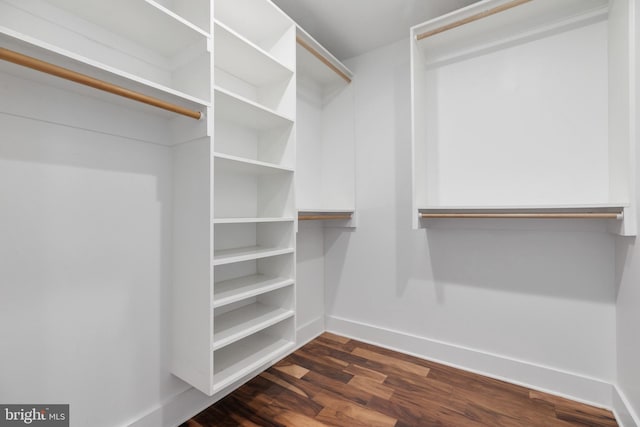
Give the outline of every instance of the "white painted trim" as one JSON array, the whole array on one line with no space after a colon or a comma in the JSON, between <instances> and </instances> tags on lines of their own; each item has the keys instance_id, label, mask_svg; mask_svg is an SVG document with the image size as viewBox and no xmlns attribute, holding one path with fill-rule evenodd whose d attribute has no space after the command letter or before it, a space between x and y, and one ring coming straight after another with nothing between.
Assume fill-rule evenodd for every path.
<instances>
[{"instance_id":1,"label":"white painted trim","mask_svg":"<svg viewBox=\"0 0 640 427\"><path fill-rule=\"evenodd\" d=\"M640 427L640 417L634 411L632 406L626 396L618 386L614 386L612 394L613 404L613 412L620 427Z\"/></svg>"},{"instance_id":2,"label":"white painted trim","mask_svg":"<svg viewBox=\"0 0 640 427\"><path fill-rule=\"evenodd\" d=\"M613 385L605 381L574 373L534 364L449 343L434 340L334 316L327 316L325 321L327 330L334 333L446 365L566 398L602 408L612 409Z\"/></svg>"},{"instance_id":3,"label":"white painted trim","mask_svg":"<svg viewBox=\"0 0 640 427\"><path fill-rule=\"evenodd\" d=\"M303 325L299 326L296 333L296 350L314 339L320 335L325 332L325 324L324 319L325 318L321 317L308 322Z\"/></svg>"}]
</instances>

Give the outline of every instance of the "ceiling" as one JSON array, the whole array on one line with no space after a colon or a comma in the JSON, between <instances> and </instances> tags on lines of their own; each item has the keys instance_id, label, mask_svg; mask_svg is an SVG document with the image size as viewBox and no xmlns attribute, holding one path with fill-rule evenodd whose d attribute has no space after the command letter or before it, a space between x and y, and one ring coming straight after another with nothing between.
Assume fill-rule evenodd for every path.
<instances>
[{"instance_id":1,"label":"ceiling","mask_svg":"<svg viewBox=\"0 0 640 427\"><path fill-rule=\"evenodd\" d=\"M271 0L277 5L338 58L342 60L360 55L371 50L408 37L410 27L422 22L476 2L477 0Z\"/></svg>"}]
</instances>

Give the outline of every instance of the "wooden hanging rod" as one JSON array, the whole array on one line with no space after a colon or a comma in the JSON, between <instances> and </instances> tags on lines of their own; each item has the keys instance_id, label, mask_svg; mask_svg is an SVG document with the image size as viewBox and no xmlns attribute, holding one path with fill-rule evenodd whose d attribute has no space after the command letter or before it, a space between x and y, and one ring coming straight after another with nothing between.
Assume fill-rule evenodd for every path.
<instances>
[{"instance_id":1,"label":"wooden hanging rod","mask_svg":"<svg viewBox=\"0 0 640 427\"><path fill-rule=\"evenodd\" d=\"M299 221L322 220L348 220L352 219L352 214L310 214L308 215L302 214L297 217Z\"/></svg>"},{"instance_id":2,"label":"wooden hanging rod","mask_svg":"<svg viewBox=\"0 0 640 427\"><path fill-rule=\"evenodd\" d=\"M429 31L417 35L416 38L418 41L435 35L447 31L467 24L510 9L529 2L533 0L515 0L485 11L484 11L468 17Z\"/></svg>"},{"instance_id":3,"label":"wooden hanging rod","mask_svg":"<svg viewBox=\"0 0 640 427\"><path fill-rule=\"evenodd\" d=\"M82 74L50 63L3 48L0 48L0 59L68 80L100 90L169 111L199 120L202 116L201 112L192 110L149 96Z\"/></svg>"},{"instance_id":4,"label":"wooden hanging rod","mask_svg":"<svg viewBox=\"0 0 640 427\"><path fill-rule=\"evenodd\" d=\"M623 219L623 212L617 212L600 213L594 212L572 212L570 213L566 212L564 213L421 213L419 214L422 219L436 219L440 218L463 219L492 219L496 218L511 219L615 219L619 220Z\"/></svg>"},{"instance_id":5,"label":"wooden hanging rod","mask_svg":"<svg viewBox=\"0 0 640 427\"><path fill-rule=\"evenodd\" d=\"M337 67L323 55L315 49L305 41L298 35L296 38L297 43L307 50L324 64L337 74L348 83L351 83L351 78Z\"/></svg>"}]
</instances>

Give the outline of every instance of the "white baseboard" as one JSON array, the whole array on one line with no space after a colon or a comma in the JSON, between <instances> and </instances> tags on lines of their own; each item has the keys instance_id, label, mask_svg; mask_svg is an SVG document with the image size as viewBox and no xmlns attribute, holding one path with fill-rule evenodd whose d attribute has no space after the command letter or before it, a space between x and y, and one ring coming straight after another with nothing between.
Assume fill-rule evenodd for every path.
<instances>
[{"instance_id":1,"label":"white baseboard","mask_svg":"<svg viewBox=\"0 0 640 427\"><path fill-rule=\"evenodd\" d=\"M302 325L297 328L296 337L296 349L301 347L317 337L325 331L325 326L324 319L322 316L321 318L315 319Z\"/></svg>"},{"instance_id":2,"label":"white baseboard","mask_svg":"<svg viewBox=\"0 0 640 427\"><path fill-rule=\"evenodd\" d=\"M450 366L541 391L589 404L594 406L612 409L612 394L613 385L604 381L569 372L563 371L473 349L421 337L333 316L327 316L325 322L327 330L334 333Z\"/></svg>"},{"instance_id":3,"label":"white baseboard","mask_svg":"<svg viewBox=\"0 0 640 427\"><path fill-rule=\"evenodd\" d=\"M620 427L640 427L640 417L633 411L632 407L629 403L629 401L621 390L616 385L613 389L613 411Z\"/></svg>"}]
</instances>

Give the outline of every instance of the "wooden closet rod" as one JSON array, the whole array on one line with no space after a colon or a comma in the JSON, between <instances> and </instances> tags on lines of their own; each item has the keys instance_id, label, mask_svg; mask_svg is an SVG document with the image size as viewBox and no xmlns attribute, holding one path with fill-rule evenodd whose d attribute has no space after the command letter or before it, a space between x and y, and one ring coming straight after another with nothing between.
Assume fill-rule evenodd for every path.
<instances>
[{"instance_id":1,"label":"wooden closet rod","mask_svg":"<svg viewBox=\"0 0 640 427\"><path fill-rule=\"evenodd\" d=\"M463 219L491 219L495 218L516 219L616 219L620 220L623 219L623 213L619 212L602 213L586 212L582 213L576 212L570 213L420 213L421 219L436 219L440 218Z\"/></svg>"},{"instance_id":2,"label":"wooden closet rod","mask_svg":"<svg viewBox=\"0 0 640 427\"><path fill-rule=\"evenodd\" d=\"M333 71L337 74L348 83L351 83L351 78L343 72L324 56L305 41L301 37L297 36L296 39L297 43L299 44Z\"/></svg>"},{"instance_id":3,"label":"wooden closet rod","mask_svg":"<svg viewBox=\"0 0 640 427\"><path fill-rule=\"evenodd\" d=\"M4 60L42 72L117 95L179 114L199 120L202 116L201 112L192 110L149 96L91 77L38 59L15 52L4 48L0 48L0 59Z\"/></svg>"},{"instance_id":4,"label":"wooden closet rod","mask_svg":"<svg viewBox=\"0 0 640 427\"><path fill-rule=\"evenodd\" d=\"M418 41L432 36L467 24L487 17L510 9L529 2L533 0L515 0L510 2L509 2L491 9L489 9L479 13L432 30L419 34L415 37Z\"/></svg>"},{"instance_id":5,"label":"wooden closet rod","mask_svg":"<svg viewBox=\"0 0 640 427\"><path fill-rule=\"evenodd\" d=\"M298 218L299 221L320 220L348 220L352 219L352 214L327 214L325 215L299 215Z\"/></svg>"}]
</instances>

